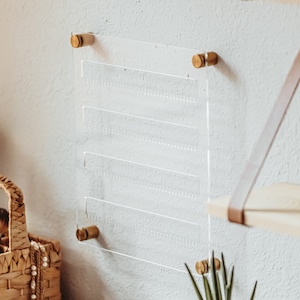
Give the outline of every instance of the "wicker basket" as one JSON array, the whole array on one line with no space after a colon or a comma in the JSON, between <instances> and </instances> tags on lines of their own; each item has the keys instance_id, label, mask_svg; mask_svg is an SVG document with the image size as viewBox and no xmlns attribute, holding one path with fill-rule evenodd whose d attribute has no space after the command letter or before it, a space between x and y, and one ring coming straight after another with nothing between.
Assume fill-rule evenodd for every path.
<instances>
[{"instance_id":1,"label":"wicker basket","mask_svg":"<svg viewBox=\"0 0 300 300\"><path fill-rule=\"evenodd\" d=\"M0 299L11 300L11 299L26 300L32 299L61 300L60 283L61 250L59 242L55 240L51 240L28 234L26 225L25 208L22 191L12 182L4 176L0 176L0 188L4 190L9 198L8 251L0 254Z\"/></svg>"}]
</instances>

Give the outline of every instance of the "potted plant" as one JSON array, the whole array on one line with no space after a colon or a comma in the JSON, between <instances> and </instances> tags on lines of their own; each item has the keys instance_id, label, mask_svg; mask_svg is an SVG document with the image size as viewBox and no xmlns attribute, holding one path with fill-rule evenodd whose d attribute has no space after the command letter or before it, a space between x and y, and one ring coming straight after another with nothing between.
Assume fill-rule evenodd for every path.
<instances>
[{"instance_id":1,"label":"potted plant","mask_svg":"<svg viewBox=\"0 0 300 300\"><path fill-rule=\"evenodd\" d=\"M234 267L231 268L229 276L228 275L223 254L221 252L221 265L220 270L217 270L215 263L214 253L212 250L212 253L209 265L209 272L206 274L202 274L203 283L205 294L205 298L203 297L193 276L187 264L185 262L185 266L188 272L199 300L231 300L233 284L234 276ZM255 290L256 292L257 281L256 281L251 294L250 300L254 300ZM209 281L208 276L211 276Z\"/></svg>"}]
</instances>

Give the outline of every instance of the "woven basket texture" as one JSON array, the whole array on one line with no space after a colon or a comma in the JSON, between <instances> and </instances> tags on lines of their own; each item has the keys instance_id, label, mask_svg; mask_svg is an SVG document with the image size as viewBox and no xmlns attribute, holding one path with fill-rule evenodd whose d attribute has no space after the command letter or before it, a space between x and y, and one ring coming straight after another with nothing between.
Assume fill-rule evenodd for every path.
<instances>
[{"instance_id":1,"label":"woven basket texture","mask_svg":"<svg viewBox=\"0 0 300 300\"><path fill-rule=\"evenodd\" d=\"M30 284L32 280L31 270L32 262L32 254L31 240L44 246L45 251L44 256L47 256L47 266L41 270L37 270L39 274L37 278L40 282L36 282L40 289L36 299L39 300L61 300L60 283L60 272L62 257L60 245L58 241L44 238L28 233L26 224L25 207L22 191L11 181L6 177L0 174L0 188L4 190L7 195L9 200L8 205L9 214L8 235L8 251L0 254L0 300L27 300L31 299L32 291Z\"/></svg>"}]
</instances>

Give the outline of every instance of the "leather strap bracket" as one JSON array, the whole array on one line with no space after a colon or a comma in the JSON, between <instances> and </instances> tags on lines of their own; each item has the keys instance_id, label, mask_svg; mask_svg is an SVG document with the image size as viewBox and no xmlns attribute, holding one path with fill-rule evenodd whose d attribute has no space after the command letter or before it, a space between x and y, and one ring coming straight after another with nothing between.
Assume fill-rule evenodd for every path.
<instances>
[{"instance_id":1,"label":"leather strap bracket","mask_svg":"<svg viewBox=\"0 0 300 300\"><path fill-rule=\"evenodd\" d=\"M228 220L235 223L244 224L244 208L249 195L252 189L272 145L276 137L278 131L283 121L286 112L298 87L300 79L300 51L299 51L294 61L285 81L281 91L275 103L259 139L253 150L245 169L239 181L231 199L228 210Z\"/></svg>"}]
</instances>

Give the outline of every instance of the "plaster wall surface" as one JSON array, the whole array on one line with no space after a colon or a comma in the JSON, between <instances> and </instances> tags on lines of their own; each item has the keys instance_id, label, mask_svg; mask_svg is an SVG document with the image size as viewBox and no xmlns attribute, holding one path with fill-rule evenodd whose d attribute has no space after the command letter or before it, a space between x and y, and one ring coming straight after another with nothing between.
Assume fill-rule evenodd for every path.
<instances>
[{"instance_id":1,"label":"plaster wall surface","mask_svg":"<svg viewBox=\"0 0 300 300\"><path fill-rule=\"evenodd\" d=\"M300 5L259 0L249 1L230 0L226 1L157 1L102 1L90 0L86 1L54 0L37 1L14 0L1 2L0 17L1 48L0 53L0 172L8 176L22 189L25 196L28 230L35 233L60 240L63 248L62 290L64 299L76 300L169 299L197 299L187 274L106 252L75 241L77 192L75 175L76 147L76 109L75 105L72 49L69 43L70 32L92 32L124 38L188 48L202 49L219 53L220 63L208 71L209 93L211 112L211 197L231 193L236 184L282 85L291 64L299 48ZM224 252L227 262L235 265L236 270L234 299L248 299L254 280L258 280L257 299L300 299L299 256L300 240L258 229L245 228L212 218L210 227L206 221L202 231L211 237L210 244L205 240L204 252L195 257L187 257L191 262L207 257L209 249L215 249L216 253ZM298 90L256 185L258 186L280 181L299 183L299 149L300 128L299 118L300 94ZM166 61L155 61L157 67ZM138 240L140 246L147 241Z\"/></svg>"}]
</instances>

